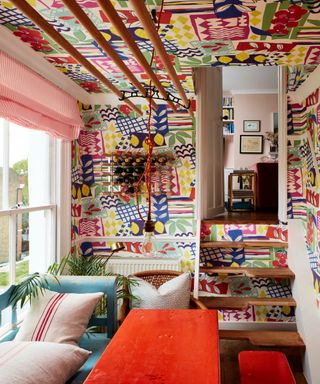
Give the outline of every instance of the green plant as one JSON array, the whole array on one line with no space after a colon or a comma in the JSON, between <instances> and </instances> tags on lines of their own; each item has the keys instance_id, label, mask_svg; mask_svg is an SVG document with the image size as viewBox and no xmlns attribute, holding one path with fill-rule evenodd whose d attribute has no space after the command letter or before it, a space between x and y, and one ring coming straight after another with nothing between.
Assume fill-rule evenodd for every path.
<instances>
[{"instance_id":1,"label":"green plant","mask_svg":"<svg viewBox=\"0 0 320 384\"><path fill-rule=\"evenodd\" d=\"M10 300L11 304L15 306L19 303L21 307L39 296L39 294L43 294L44 290L48 288L49 284L48 279L48 275L53 276L59 283L59 276L65 274L75 276L103 276L114 275L111 273L106 271L106 266L110 257L94 256L84 257L86 256L77 256L73 254L69 254L62 259L60 263L53 263L48 269L46 274L34 273L27 276L19 283L15 287L11 295ZM135 283L125 276L118 275L118 281L117 298L120 299L131 297L124 289L124 285L131 285ZM101 302L97 313L103 313L107 302Z\"/></svg>"},{"instance_id":2,"label":"green plant","mask_svg":"<svg viewBox=\"0 0 320 384\"><path fill-rule=\"evenodd\" d=\"M265 132L265 139L271 143L269 144L276 145L278 144L278 135L277 131L276 133L274 132L269 131Z\"/></svg>"}]
</instances>

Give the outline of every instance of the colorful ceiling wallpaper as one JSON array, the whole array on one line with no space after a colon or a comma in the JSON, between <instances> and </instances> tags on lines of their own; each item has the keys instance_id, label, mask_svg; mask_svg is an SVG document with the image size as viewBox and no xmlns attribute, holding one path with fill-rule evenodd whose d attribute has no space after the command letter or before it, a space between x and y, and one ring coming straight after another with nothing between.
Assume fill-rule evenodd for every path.
<instances>
[{"instance_id":1,"label":"colorful ceiling wallpaper","mask_svg":"<svg viewBox=\"0 0 320 384\"><path fill-rule=\"evenodd\" d=\"M101 175L101 161L109 154L118 150L127 151L138 151L146 146L147 126L145 120L132 113L126 117L127 107L114 108L95 105L97 106L82 106L82 115L85 125L77 141L73 142L72 187L72 199L73 239L79 246L78 252L85 255L109 253L110 245L105 242L110 238L127 238L142 237L147 211L147 203L144 197L140 198L140 210L143 220L139 216L135 196L126 194L110 194L104 182L108 179ZM160 146L173 149L179 161L172 177L172 190L170 194L157 194L152 196L152 206L153 218L156 223L155 230L158 240L156 244L157 256L181 259L182 269L191 271L195 257L195 135L193 122L188 113L174 113L163 104L153 116L152 134L155 138L156 147ZM126 241L126 248L122 256L141 256L141 242L135 239Z\"/></svg>"},{"instance_id":2,"label":"colorful ceiling wallpaper","mask_svg":"<svg viewBox=\"0 0 320 384\"><path fill-rule=\"evenodd\" d=\"M189 95L193 93L193 84L191 74L191 67L226 65L314 65L320 64L320 5L318 0L196 0L192 1L178 0L165 0L159 32L166 50L175 67L184 89ZM96 93L106 92L106 88L19 11L8 0L0 0L0 24L11 30L13 34L41 54L51 63L87 91ZM61 0L30 0L29 3L66 39L84 56L102 72L108 79L122 90L135 90L134 86L123 76L109 58L64 5ZM78 0L80 5L128 67L144 85L148 80L143 69L135 59L105 15L94 0ZM145 57L150 61L153 47L140 24L128 1L114 0L113 4ZM165 88L172 93L176 92L159 59L156 57L157 74ZM146 3L150 10L159 8L161 0L147 0Z\"/></svg>"},{"instance_id":3,"label":"colorful ceiling wallpaper","mask_svg":"<svg viewBox=\"0 0 320 384\"><path fill-rule=\"evenodd\" d=\"M288 162L288 212L289 218L299 218L303 220L306 231L306 239L308 254L316 292L318 304L320 306L320 223L320 175L319 171L320 159L320 98L319 100L320 88L313 93L301 104L292 103L289 99L288 112L289 123L288 128L289 141Z\"/></svg>"}]
</instances>

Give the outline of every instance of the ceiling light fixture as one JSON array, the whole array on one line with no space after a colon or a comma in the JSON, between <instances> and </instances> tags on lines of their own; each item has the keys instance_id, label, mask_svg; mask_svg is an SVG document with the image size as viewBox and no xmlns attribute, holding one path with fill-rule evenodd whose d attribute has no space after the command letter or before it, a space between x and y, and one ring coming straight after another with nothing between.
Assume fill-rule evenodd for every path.
<instances>
[{"instance_id":1,"label":"ceiling light fixture","mask_svg":"<svg viewBox=\"0 0 320 384\"><path fill-rule=\"evenodd\" d=\"M150 80L148 93L149 97L149 112L147 128L148 130L148 136L146 142L148 146L148 150L145 168L145 170L138 182L136 188L136 197L138 212L141 218L142 218L139 207L139 198L138 194L140 190L140 186L143 179L144 179L146 185L148 202L148 207L147 220L145 221L144 232L144 239L142 245L142 251L145 256L152 257L156 255L155 241L155 237L154 233L155 229L155 223L152 219L152 190L151 183L152 161L152 156L154 145L153 138L151 134L152 116L152 111L153 87L152 80ZM159 18L157 23L156 30L158 30L160 26L161 17L163 11L164 1L162 0L161 7L159 13ZM150 63L150 67L152 67L155 56L155 50L153 47Z\"/></svg>"}]
</instances>

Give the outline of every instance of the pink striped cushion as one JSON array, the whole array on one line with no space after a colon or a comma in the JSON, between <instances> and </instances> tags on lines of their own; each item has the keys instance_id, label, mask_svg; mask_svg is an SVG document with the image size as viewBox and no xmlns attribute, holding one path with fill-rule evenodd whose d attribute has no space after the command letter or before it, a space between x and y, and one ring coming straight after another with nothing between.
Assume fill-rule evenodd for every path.
<instances>
[{"instance_id":1,"label":"pink striped cushion","mask_svg":"<svg viewBox=\"0 0 320 384\"><path fill-rule=\"evenodd\" d=\"M75 346L66 344L50 343L24 342L9 341L0 343L0 380L1 384L63 384L76 373L79 368L83 365L89 356L90 352Z\"/></svg>"},{"instance_id":2,"label":"pink striped cushion","mask_svg":"<svg viewBox=\"0 0 320 384\"><path fill-rule=\"evenodd\" d=\"M40 341L76 344L84 332L91 316L97 304L104 293L72 294L58 293L46 290L44 294L33 300L29 311L20 329L15 338L16 341Z\"/></svg>"}]
</instances>

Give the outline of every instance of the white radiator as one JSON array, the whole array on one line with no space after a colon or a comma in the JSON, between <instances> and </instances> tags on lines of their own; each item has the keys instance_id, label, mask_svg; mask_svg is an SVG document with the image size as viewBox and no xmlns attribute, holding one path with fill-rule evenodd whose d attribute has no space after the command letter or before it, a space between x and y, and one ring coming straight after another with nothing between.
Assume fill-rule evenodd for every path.
<instances>
[{"instance_id":1,"label":"white radiator","mask_svg":"<svg viewBox=\"0 0 320 384\"><path fill-rule=\"evenodd\" d=\"M180 263L179 259L148 259L138 258L140 259L132 258L111 258L107 264L107 270L110 272L127 276L136 272L148 270L180 270Z\"/></svg>"}]
</instances>

